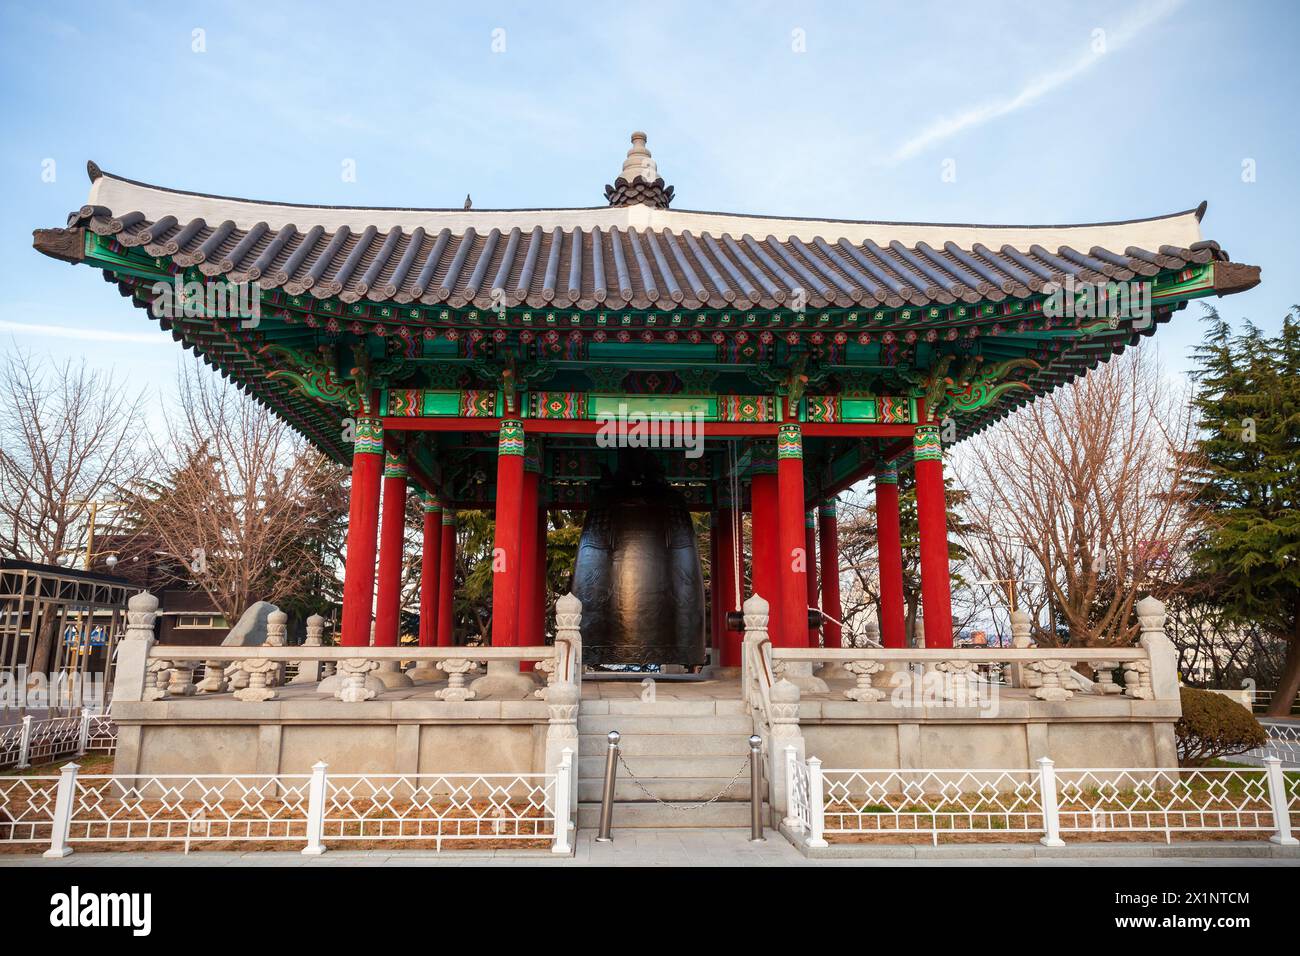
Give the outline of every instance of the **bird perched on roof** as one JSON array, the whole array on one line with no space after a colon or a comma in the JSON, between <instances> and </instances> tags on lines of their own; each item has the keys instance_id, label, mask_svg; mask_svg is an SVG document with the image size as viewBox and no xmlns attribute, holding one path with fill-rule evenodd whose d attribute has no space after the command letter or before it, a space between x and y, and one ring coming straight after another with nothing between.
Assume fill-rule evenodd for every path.
<instances>
[{"instance_id":1,"label":"bird perched on roof","mask_svg":"<svg viewBox=\"0 0 1300 956\"><path fill-rule=\"evenodd\" d=\"M472 207L472 200L469 194L467 193L464 203L463 208L466 210L470 210Z\"/></svg>"}]
</instances>

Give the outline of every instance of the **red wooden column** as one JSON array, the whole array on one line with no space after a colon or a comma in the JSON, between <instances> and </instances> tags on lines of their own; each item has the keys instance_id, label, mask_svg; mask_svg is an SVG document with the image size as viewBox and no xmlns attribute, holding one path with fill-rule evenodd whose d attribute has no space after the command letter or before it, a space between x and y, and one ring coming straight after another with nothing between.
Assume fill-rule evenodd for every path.
<instances>
[{"instance_id":1,"label":"red wooden column","mask_svg":"<svg viewBox=\"0 0 1300 956\"><path fill-rule=\"evenodd\" d=\"M948 539L941 445L938 426L924 425L917 428L914 438L914 455L917 505L925 647L951 648L953 640Z\"/></svg>"},{"instance_id":2,"label":"red wooden column","mask_svg":"<svg viewBox=\"0 0 1300 956\"><path fill-rule=\"evenodd\" d=\"M523 424L520 420L502 419L499 430L493 563L492 646L515 646L518 642L521 576L521 514L524 496L524 468L525 440Z\"/></svg>"},{"instance_id":3,"label":"red wooden column","mask_svg":"<svg viewBox=\"0 0 1300 956\"><path fill-rule=\"evenodd\" d=\"M736 519L739 514L730 507L724 507L717 511L716 544L714 550L714 573L717 584L714 594L714 599L718 609L717 627L714 646L720 650L715 664L725 667L739 667L741 663L741 645L744 637L742 631L729 629L727 619L728 613L741 610L736 605Z\"/></svg>"},{"instance_id":4,"label":"red wooden column","mask_svg":"<svg viewBox=\"0 0 1300 956\"><path fill-rule=\"evenodd\" d=\"M376 539L379 520L380 480L383 461L383 432L379 419L358 416L356 425L350 498L340 643L346 646L369 646L371 615L375 578Z\"/></svg>"},{"instance_id":5,"label":"red wooden column","mask_svg":"<svg viewBox=\"0 0 1300 956\"><path fill-rule=\"evenodd\" d=\"M881 643L885 648L902 648L906 646L904 588L903 584L899 494L897 470L891 466L877 469L875 477L875 491L880 583L880 611Z\"/></svg>"},{"instance_id":6,"label":"red wooden column","mask_svg":"<svg viewBox=\"0 0 1300 956\"><path fill-rule=\"evenodd\" d=\"M824 612L835 620L825 620L823 626L824 646L828 648L842 647L842 628L838 622L842 621L843 613L840 593L837 514L836 500L832 498L822 502L819 509L820 565L821 606Z\"/></svg>"},{"instance_id":7,"label":"red wooden column","mask_svg":"<svg viewBox=\"0 0 1300 956\"><path fill-rule=\"evenodd\" d=\"M419 644L422 648L435 646L437 642L437 619L439 607L440 564L442 545L442 510L438 499L426 491L422 496L422 513L423 517L420 592L419 629Z\"/></svg>"},{"instance_id":8,"label":"red wooden column","mask_svg":"<svg viewBox=\"0 0 1300 956\"><path fill-rule=\"evenodd\" d=\"M777 443L778 497L778 567L780 599L780 627L773 639L774 646L808 646L807 586L806 582L808 558L805 548L803 461L800 426L795 422L779 425Z\"/></svg>"},{"instance_id":9,"label":"red wooden column","mask_svg":"<svg viewBox=\"0 0 1300 956\"><path fill-rule=\"evenodd\" d=\"M519 614L516 641L521 646L535 646L543 643L541 580L537 572L541 548L538 517L539 513L540 451L537 440L530 435L525 442L520 511L520 549Z\"/></svg>"},{"instance_id":10,"label":"red wooden column","mask_svg":"<svg viewBox=\"0 0 1300 956\"><path fill-rule=\"evenodd\" d=\"M769 606L769 633L775 635L779 629L781 597L778 570L779 557L777 508L778 496L778 480L773 446L765 444L755 445L751 451L752 469L751 491L752 535L751 579L753 591L765 599Z\"/></svg>"},{"instance_id":11,"label":"red wooden column","mask_svg":"<svg viewBox=\"0 0 1300 956\"><path fill-rule=\"evenodd\" d=\"M805 511L805 551L807 566L806 578L807 598L807 608L819 608L819 592L817 566L817 528L816 509ZM808 646L816 647L821 645L822 628L811 624L808 628Z\"/></svg>"},{"instance_id":12,"label":"red wooden column","mask_svg":"<svg viewBox=\"0 0 1300 956\"><path fill-rule=\"evenodd\" d=\"M397 646L400 626L401 584L404 555L404 537L408 473L404 457L390 453L386 456L383 474L383 500L379 542L378 588L375 616L375 646Z\"/></svg>"},{"instance_id":13,"label":"red wooden column","mask_svg":"<svg viewBox=\"0 0 1300 956\"><path fill-rule=\"evenodd\" d=\"M441 544L440 548L437 622L437 646L444 647L454 646L454 596L456 553L456 513L451 507L444 507L442 512L441 527Z\"/></svg>"}]
</instances>

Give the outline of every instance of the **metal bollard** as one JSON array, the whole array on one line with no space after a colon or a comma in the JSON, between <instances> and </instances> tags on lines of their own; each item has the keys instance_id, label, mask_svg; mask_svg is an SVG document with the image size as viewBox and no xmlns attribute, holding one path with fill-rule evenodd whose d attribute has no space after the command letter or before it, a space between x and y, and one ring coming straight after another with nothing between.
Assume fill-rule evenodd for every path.
<instances>
[{"instance_id":1,"label":"metal bollard","mask_svg":"<svg viewBox=\"0 0 1300 956\"><path fill-rule=\"evenodd\" d=\"M753 735L749 738L750 750L751 803L751 837L750 842L765 842L764 829L762 817L762 739L757 735Z\"/></svg>"},{"instance_id":2,"label":"metal bollard","mask_svg":"<svg viewBox=\"0 0 1300 956\"><path fill-rule=\"evenodd\" d=\"M615 782L619 750L620 734L616 731L611 731L608 735L608 746L604 780L604 787L598 832L596 842L611 842L612 811L615 792Z\"/></svg>"}]
</instances>

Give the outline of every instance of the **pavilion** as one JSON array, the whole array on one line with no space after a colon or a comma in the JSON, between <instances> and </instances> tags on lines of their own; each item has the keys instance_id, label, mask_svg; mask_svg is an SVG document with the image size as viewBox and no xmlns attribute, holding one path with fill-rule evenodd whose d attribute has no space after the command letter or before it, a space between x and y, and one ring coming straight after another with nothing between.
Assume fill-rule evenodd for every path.
<instances>
[{"instance_id":1,"label":"pavilion","mask_svg":"<svg viewBox=\"0 0 1300 956\"><path fill-rule=\"evenodd\" d=\"M1259 268L1237 263L1200 232L1206 205L1164 216L1085 225L1003 226L804 219L679 210L639 132L602 206L575 209L367 208L281 204L178 191L124 179L89 163L90 199L60 228L35 230L34 248L57 259L92 266L177 340L352 471L341 644L369 645L384 646L397 644L405 502L414 485L424 498L420 643L453 644L452 588L457 510L490 509L497 520L492 642L501 645L543 644L545 510L583 508L612 451L595 440L607 421L683 417L703 422L703 455L658 450L665 475L695 510L712 513L712 663L738 665L741 635L733 620L745 578L772 605L772 639L778 648L841 642L835 494L873 475L878 512L883 645L905 646L897 475L915 469L925 646L953 645L943 470L945 449L1151 334L1193 298L1244 291L1259 282ZM235 287L252 288L258 315L229 314ZM741 512L752 514L752 566L741 566ZM203 294L221 282L233 284L227 300Z\"/></svg>"}]
</instances>

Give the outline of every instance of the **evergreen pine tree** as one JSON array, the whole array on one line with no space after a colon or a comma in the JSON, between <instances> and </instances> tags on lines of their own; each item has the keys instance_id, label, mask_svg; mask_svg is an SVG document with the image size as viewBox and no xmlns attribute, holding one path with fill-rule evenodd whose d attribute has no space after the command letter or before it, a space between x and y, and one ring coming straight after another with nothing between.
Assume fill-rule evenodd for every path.
<instances>
[{"instance_id":1,"label":"evergreen pine tree","mask_svg":"<svg viewBox=\"0 0 1300 956\"><path fill-rule=\"evenodd\" d=\"M1285 716L1300 689L1300 307L1293 307L1277 337L1268 337L1250 323L1237 335L1214 309L1209 309L1209 333L1196 353L1199 363L1195 403L1200 419L1201 434L1191 488L1210 509L1211 521L1194 554L1200 570L1216 582L1217 599L1233 619L1257 624L1290 644L1269 713Z\"/></svg>"}]
</instances>

